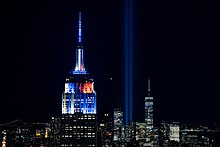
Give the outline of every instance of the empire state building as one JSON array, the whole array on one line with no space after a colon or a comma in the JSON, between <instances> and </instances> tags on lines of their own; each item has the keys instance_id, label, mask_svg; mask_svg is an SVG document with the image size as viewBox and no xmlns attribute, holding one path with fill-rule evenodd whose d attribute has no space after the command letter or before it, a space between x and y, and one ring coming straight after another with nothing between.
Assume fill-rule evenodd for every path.
<instances>
[{"instance_id":1,"label":"empire state building","mask_svg":"<svg viewBox=\"0 0 220 147\"><path fill-rule=\"evenodd\" d=\"M79 24L78 41L76 49L76 64L74 70L71 70L68 77L66 79L65 86L65 90L62 97L62 114L73 114L79 112L85 114L96 114L96 93L94 90L94 84L93 80L85 69L84 65L83 50L82 38L81 19L81 12L79 12Z\"/></svg>"},{"instance_id":2,"label":"empire state building","mask_svg":"<svg viewBox=\"0 0 220 147\"><path fill-rule=\"evenodd\" d=\"M82 27L81 12L79 12L78 29L78 41L76 49L76 61L75 68L70 71L69 75L66 79L64 91L62 95L62 116L60 120L61 124L60 142L61 146L97 146L97 133L96 98L96 93L94 89L94 84L93 80L85 69L84 64L83 52L82 33Z\"/></svg>"}]
</instances>

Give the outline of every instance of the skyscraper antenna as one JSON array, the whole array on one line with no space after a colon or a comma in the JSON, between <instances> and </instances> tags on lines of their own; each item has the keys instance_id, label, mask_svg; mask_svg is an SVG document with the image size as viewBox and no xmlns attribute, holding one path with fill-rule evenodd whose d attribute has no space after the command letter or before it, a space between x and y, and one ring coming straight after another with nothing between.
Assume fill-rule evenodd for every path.
<instances>
[{"instance_id":1,"label":"skyscraper antenna","mask_svg":"<svg viewBox=\"0 0 220 147\"><path fill-rule=\"evenodd\" d=\"M82 23L81 16L81 12L79 12L78 15L79 16L78 21L78 41L76 49L76 62L75 69L70 72L73 74L85 74L87 73L84 66L84 59L83 52L82 37Z\"/></svg>"},{"instance_id":2,"label":"skyscraper antenna","mask_svg":"<svg viewBox=\"0 0 220 147\"><path fill-rule=\"evenodd\" d=\"M78 25L78 43L81 44L82 42L82 35L81 24L82 26L81 21L81 12L79 12L79 16Z\"/></svg>"},{"instance_id":3,"label":"skyscraper antenna","mask_svg":"<svg viewBox=\"0 0 220 147\"><path fill-rule=\"evenodd\" d=\"M151 87L149 86L151 86L150 82L150 78L148 78L148 84L147 95L150 96L151 94L151 93L150 90L151 92Z\"/></svg>"}]
</instances>

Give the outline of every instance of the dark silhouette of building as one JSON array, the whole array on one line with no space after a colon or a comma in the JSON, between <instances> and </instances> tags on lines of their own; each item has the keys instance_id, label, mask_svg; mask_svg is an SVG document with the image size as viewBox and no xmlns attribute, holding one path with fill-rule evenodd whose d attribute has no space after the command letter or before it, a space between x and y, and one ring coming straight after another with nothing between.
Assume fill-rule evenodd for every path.
<instances>
[{"instance_id":1,"label":"dark silhouette of building","mask_svg":"<svg viewBox=\"0 0 220 147\"><path fill-rule=\"evenodd\" d=\"M49 147L51 142L50 141L51 128L50 123L42 123L38 122L34 123L30 123L24 122L20 120L16 120L8 123L0 124L0 146L3 147L32 147L39 146Z\"/></svg>"}]
</instances>

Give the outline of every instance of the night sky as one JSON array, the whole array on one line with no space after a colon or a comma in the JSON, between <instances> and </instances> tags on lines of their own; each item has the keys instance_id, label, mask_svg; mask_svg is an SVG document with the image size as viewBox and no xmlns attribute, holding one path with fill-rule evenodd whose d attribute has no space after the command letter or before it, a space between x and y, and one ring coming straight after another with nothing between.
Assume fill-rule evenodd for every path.
<instances>
[{"instance_id":1,"label":"night sky","mask_svg":"<svg viewBox=\"0 0 220 147\"><path fill-rule=\"evenodd\" d=\"M7 59L3 59L4 55L2 53L2 69L3 73L0 103L1 105L0 110L1 122L11 121L18 118L27 121L49 121L52 116L57 115L61 113L61 102L65 79L71 67L75 65L75 52L77 37L77 12L82 10L82 17L85 66L95 82L95 89L97 93L98 107L99 115L105 112L113 113L113 107L123 107L124 83L124 2L120 0L71 0L55 1L38 0L34 1L21 1L13 6L11 10L4 13L6 20L6 25L2 30L5 44L2 49L9 51ZM219 8L217 3L200 1L194 2L134 0L134 37L134 72L134 120L139 121L143 121L144 117L144 99L147 89L147 78L150 77L152 82L152 93L154 97L154 117L156 121L220 121L219 113L220 109L219 105L220 93L219 95L220 72L219 55L220 25Z\"/></svg>"}]
</instances>

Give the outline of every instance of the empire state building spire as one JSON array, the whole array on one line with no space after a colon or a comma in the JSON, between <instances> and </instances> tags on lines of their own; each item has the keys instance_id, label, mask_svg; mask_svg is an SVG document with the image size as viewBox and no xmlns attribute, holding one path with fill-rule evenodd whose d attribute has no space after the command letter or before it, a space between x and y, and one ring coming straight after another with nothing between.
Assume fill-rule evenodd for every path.
<instances>
[{"instance_id":1,"label":"empire state building spire","mask_svg":"<svg viewBox=\"0 0 220 147\"><path fill-rule=\"evenodd\" d=\"M82 42L82 36L81 23L81 12L79 12L79 16L78 25L78 44L81 44Z\"/></svg>"},{"instance_id":2,"label":"empire state building spire","mask_svg":"<svg viewBox=\"0 0 220 147\"><path fill-rule=\"evenodd\" d=\"M75 68L72 72L72 74L86 74L86 71L84 65L83 51L82 38L82 25L81 16L81 12L79 12L78 28L78 41L76 51L76 63Z\"/></svg>"}]
</instances>

